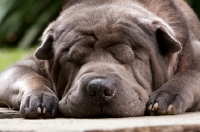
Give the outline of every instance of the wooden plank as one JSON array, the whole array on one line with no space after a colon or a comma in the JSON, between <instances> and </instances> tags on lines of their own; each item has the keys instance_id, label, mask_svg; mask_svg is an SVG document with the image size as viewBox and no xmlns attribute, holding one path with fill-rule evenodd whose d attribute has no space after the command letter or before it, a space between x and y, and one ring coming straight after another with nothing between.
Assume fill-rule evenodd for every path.
<instances>
[{"instance_id":1,"label":"wooden plank","mask_svg":"<svg viewBox=\"0 0 200 132\"><path fill-rule=\"evenodd\" d=\"M81 132L85 131L90 132L179 132L200 131L200 112L195 112L187 113L180 115L155 116L132 117L128 118L114 118L92 119L82 119L66 118L44 119L39 119L33 120L20 118L19 112L14 110L10 110L6 108L0 108L0 131L27 131L25 132L32 131L39 132L44 131L42 132L57 131L72 131Z\"/></svg>"}]
</instances>

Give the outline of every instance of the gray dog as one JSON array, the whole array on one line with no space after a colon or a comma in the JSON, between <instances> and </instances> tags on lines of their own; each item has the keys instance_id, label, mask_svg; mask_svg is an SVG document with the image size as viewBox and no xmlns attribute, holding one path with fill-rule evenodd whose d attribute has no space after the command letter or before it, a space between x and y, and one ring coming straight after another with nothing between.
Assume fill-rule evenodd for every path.
<instances>
[{"instance_id":1,"label":"gray dog","mask_svg":"<svg viewBox=\"0 0 200 132\"><path fill-rule=\"evenodd\" d=\"M153 115L180 114L186 111L199 111L200 105L200 25L196 16L193 12L183 0L68 0L59 17L47 27L43 34L41 46L36 50L35 55L18 62L11 66L0 75L0 101L6 103L12 108L19 109L22 117L27 118L48 118L57 117L59 113L65 117L81 118L102 117L126 117L141 116L146 113Z\"/></svg>"}]
</instances>

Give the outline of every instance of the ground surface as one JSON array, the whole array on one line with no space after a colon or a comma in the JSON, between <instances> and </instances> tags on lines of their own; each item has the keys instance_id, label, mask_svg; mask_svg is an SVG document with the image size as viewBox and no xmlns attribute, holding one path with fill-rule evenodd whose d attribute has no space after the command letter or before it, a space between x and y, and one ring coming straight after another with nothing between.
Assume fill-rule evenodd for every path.
<instances>
[{"instance_id":1,"label":"ground surface","mask_svg":"<svg viewBox=\"0 0 200 132\"><path fill-rule=\"evenodd\" d=\"M200 112L191 113L187 113L182 115L166 116L152 116L128 118L119 118L113 119L115 118L105 119L63 119L65 118L49 119L30 120L19 118L11 119L7 118L11 115L16 116L14 117L19 117L18 113L19 112L7 110L9 109L0 108L0 117L5 119L0 119L0 131L15 131L34 132L34 131L38 132L42 132L44 131L48 132L65 131L73 131L77 132L88 131L99 131L97 132L105 131L116 132L114 131L121 132L176 132L187 132L200 131Z\"/></svg>"}]
</instances>

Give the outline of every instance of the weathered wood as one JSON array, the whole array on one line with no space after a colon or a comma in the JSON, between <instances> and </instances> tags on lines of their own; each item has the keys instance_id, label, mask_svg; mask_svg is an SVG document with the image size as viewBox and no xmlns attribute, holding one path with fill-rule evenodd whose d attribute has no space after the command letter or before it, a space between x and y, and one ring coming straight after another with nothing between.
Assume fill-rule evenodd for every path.
<instances>
[{"instance_id":1,"label":"weathered wood","mask_svg":"<svg viewBox=\"0 0 200 132\"><path fill-rule=\"evenodd\" d=\"M126 129L110 130L99 130L95 131L91 130L92 131L86 131L89 132L199 132L200 130L200 125L175 125L173 126L161 126L145 127L132 128Z\"/></svg>"},{"instance_id":2,"label":"weathered wood","mask_svg":"<svg viewBox=\"0 0 200 132\"><path fill-rule=\"evenodd\" d=\"M188 132L193 131L195 132L200 131L200 112L189 113L181 114L183 115L160 116L146 116L142 117L122 118L116 118L94 119L69 119L65 118L47 119L30 120L26 119L20 118L19 113L18 111L11 110L4 108L0 108L0 131L24 131L28 132L29 131L41 132L47 131L45 132L56 131L76 131L84 132L82 131L95 132L107 132L105 131L112 132ZM9 119L13 116L18 118Z\"/></svg>"}]
</instances>

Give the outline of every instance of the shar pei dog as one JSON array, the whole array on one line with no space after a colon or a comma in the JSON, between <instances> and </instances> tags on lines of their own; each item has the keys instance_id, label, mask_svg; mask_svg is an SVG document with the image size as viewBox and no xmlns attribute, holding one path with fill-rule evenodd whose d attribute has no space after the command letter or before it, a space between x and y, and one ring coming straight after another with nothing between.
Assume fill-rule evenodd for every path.
<instances>
[{"instance_id":1,"label":"shar pei dog","mask_svg":"<svg viewBox=\"0 0 200 132\"><path fill-rule=\"evenodd\" d=\"M0 78L0 101L2 105L6 104L12 108L19 109L21 116L25 118L53 118L59 116L70 118L86 118L109 117L130 117L148 115L180 114L189 111L196 111L200 110L200 25L197 17L188 5L182 0L68 0L64 6L59 17L46 28L41 39L41 46L37 48L34 55L17 62L1 73Z\"/></svg>"}]
</instances>

